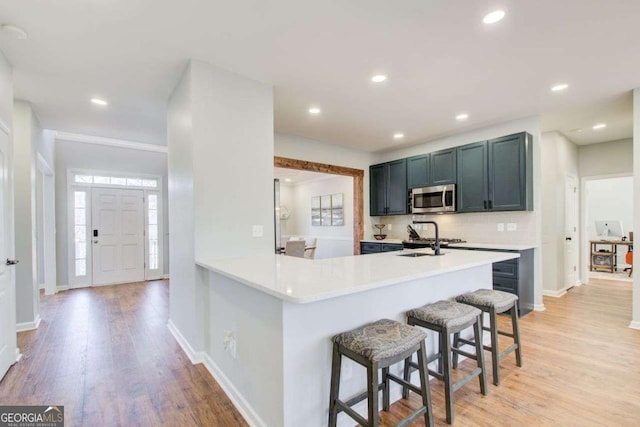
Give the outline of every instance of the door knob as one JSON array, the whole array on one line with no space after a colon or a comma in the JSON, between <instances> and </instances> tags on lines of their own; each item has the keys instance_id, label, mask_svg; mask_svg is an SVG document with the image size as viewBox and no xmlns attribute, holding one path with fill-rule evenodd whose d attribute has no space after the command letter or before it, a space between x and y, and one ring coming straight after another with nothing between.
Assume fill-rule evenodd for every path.
<instances>
[{"instance_id":1,"label":"door knob","mask_svg":"<svg viewBox=\"0 0 640 427\"><path fill-rule=\"evenodd\" d=\"M15 265L19 263L19 260L11 260L7 258L6 263L6 265L10 266L11 265Z\"/></svg>"}]
</instances>

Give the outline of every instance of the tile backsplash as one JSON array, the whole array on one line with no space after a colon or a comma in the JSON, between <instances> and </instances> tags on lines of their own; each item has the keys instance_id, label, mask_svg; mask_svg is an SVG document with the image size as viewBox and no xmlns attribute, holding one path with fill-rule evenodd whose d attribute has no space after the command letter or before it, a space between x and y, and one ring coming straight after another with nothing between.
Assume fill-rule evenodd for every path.
<instances>
[{"instance_id":1,"label":"tile backsplash","mask_svg":"<svg viewBox=\"0 0 640 427\"><path fill-rule=\"evenodd\" d=\"M441 237L452 238L460 238L469 242L490 243L535 244L536 217L533 211L520 212L500 212L433 215L406 215L375 217L369 217L369 222L365 224L365 238L370 238L379 231L372 224L384 223L388 225L383 231L389 238L400 239L407 239L406 225L411 224L413 220L432 220L438 223ZM434 237L434 227L429 224L416 224L415 228L422 237ZM498 230L502 223L503 231Z\"/></svg>"}]
</instances>

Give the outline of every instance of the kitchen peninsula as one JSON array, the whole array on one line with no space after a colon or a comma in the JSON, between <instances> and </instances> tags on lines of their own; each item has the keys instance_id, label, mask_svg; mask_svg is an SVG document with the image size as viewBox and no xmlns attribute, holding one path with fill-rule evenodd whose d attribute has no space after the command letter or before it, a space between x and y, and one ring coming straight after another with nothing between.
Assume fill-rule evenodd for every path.
<instances>
[{"instance_id":1,"label":"kitchen peninsula","mask_svg":"<svg viewBox=\"0 0 640 427\"><path fill-rule=\"evenodd\" d=\"M412 257L399 256L418 252L431 253L426 249L317 260L313 260L277 255L268 255L212 260L196 260L208 287L209 305L208 321L209 329L205 362L250 424L272 426L324 426L327 421L331 357L331 336L378 319L387 318L405 322L405 311L427 303L450 298L468 291L492 287L492 263L519 257L517 253L443 250L443 255ZM366 377L363 368L344 360L341 396L350 396L365 389ZM427 343L428 353L434 353L434 336L429 336ZM399 389L392 389L392 397L395 401L400 396Z\"/></svg>"}]
</instances>

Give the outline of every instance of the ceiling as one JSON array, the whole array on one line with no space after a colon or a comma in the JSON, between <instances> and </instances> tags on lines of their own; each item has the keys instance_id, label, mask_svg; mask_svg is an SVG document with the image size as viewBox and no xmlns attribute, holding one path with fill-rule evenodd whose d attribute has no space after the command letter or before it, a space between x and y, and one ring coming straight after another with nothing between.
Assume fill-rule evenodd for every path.
<instances>
[{"instance_id":1,"label":"ceiling","mask_svg":"<svg viewBox=\"0 0 640 427\"><path fill-rule=\"evenodd\" d=\"M406 0L399 2L384 0L232 0L58 0L54 2L4 1L0 1L0 21L23 27L29 34L28 40L15 40L0 34L0 48L15 68L15 97L31 101L44 127L56 130L166 145L166 101L190 58L203 60L275 86L275 130L371 151L418 143L496 122L552 111L565 111L605 101L640 86L640 62L635 41L640 38L640 2L633 0L600 1L568 0L517 1L513 0ZM503 21L491 26L482 23L483 15L500 7L508 13ZM368 80L375 73L385 73L390 79L378 86ZM551 93L550 86L564 81L571 86L564 93ZM111 103L105 108L89 104L91 96L103 97ZM307 111L312 104L323 109L319 116L310 116ZM459 124L454 117L463 111L471 115L467 121ZM397 131L407 135L400 144L391 137Z\"/></svg>"},{"instance_id":2,"label":"ceiling","mask_svg":"<svg viewBox=\"0 0 640 427\"><path fill-rule=\"evenodd\" d=\"M601 101L587 104L579 107L566 110L549 112L541 115L541 125L543 131L559 131L576 144L583 145L632 138L633 134L633 105L632 92L627 92L620 95L609 97ZM606 128L593 130L593 126L601 123L606 124Z\"/></svg>"}]
</instances>

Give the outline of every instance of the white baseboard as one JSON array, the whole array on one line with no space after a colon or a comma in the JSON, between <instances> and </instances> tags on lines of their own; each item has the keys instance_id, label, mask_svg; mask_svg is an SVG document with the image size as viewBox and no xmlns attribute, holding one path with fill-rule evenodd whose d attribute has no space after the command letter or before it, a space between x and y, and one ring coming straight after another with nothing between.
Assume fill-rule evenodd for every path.
<instances>
[{"instance_id":1,"label":"white baseboard","mask_svg":"<svg viewBox=\"0 0 640 427\"><path fill-rule=\"evenodd\" d=\"M203 362L205 367L220 386L227 396L249 425L253 427L267 427L267 425L259 416L253 408L236 388L233 384L224 374L210 357L205 353Z\"/></svg>"},{"instance_id":2,"label":"white baseboard","mask_svg":"<svg viewBox=\"0 0 640 427\"><path fill-rule=\"evenodd\" d=\"M168 279L170 278L169 275L170 274L165 274L160 277L163 279Z\"/></svg>"},{"instance_id":3,"label":"white baseboard","mask_svg":"<svg viewBox=\"0 0 640 427\"><path fill-rule=\"evenodd\" d=\"M551 290L543 290L542 293L543 296L547 296L557 298L559 298L567 294L567 289L569 288L564 288L555 291Z\"/></svg>"},{"instance_id":4,"label":"white baseboard","mask_svg":"<svg viewBox=\"0 0 640 427\"><path fill-rule=\"evenodd\" d=\"M640 321L631 321L629 325L629 328L633 329L640 330Z\"/></svg>"},{"instance_id":5,"label":"white baseboard","mask_svg":"<svg viewBox=\"0 0 640 427\"><path fill-rule=\"evenodd\" d=\"M545 311L546 309L544 305L545 304L534 304L533 309L535 311L542 312L540 311Z\"/></svg>"},{"instance_id":6,"label":"white baseboard","mask_svg":"<svg viewBox=\"0 0 640 427\"><path fill-rule=\"evenodd\" d=\"M16 363L20 361L21 360L23 356L18 347L17 346L15 351L16 353Z\"/></svg>"},{"instance_id":7,"label":"white baseboard","mask_svg":"<svg viewBox=\"0 0 640 427\"><path fill-rule=\"evenodd\" d=\"M34 321L30 322L25 322L16 324L16 331L18 332L22 332L32 330L34 330L38 328L41 321L41 319L39 315L38 315Z\"/></svg>"},{"instance_id":8,"label":"white baseboard","mask_svg":"<svg viewBox=\"0 0 640 427\"><path fill-rule=\"evenodd\" d=\"M57 292L66 291L70 289L69 286L57 286L57 289L56 287Z\"/></svg>"},{"instance_id":9,"label":"white baseboard","mask_svg":"<svg viewBox=\"0 0 640 427\"><path fill-rule=\"evenodd\" d=\"M171 320L169 320L167 327L190 360L192 364L202 363L219 385L248 424L253 427L266 427L267 425L258 415L252 407L219 368L206 352L196 352Z\"/></svg>"},{"instance_id":10,"label":"white baseboard","mask_svg":"<svg viewBox=\"0 0 640 427\"><path fill-rule=\"evenodd\" d=\"M46 289L45 285L46 284L42 283L40 284L39 285L39 289L42 290Z\"/></svg>"},{"instance_id":11,"label":"white baseboard","mask_svg":"<svg viewBox=\"0 0 640 427\"><path fill-rule=\"evenodd\" d=\"M171 320L168 321L167 327L183 350L189 359L192 364L203 363L204 356L204 352L196 352L182 334L177 328Z\"/></svg>"}]
</instances>

